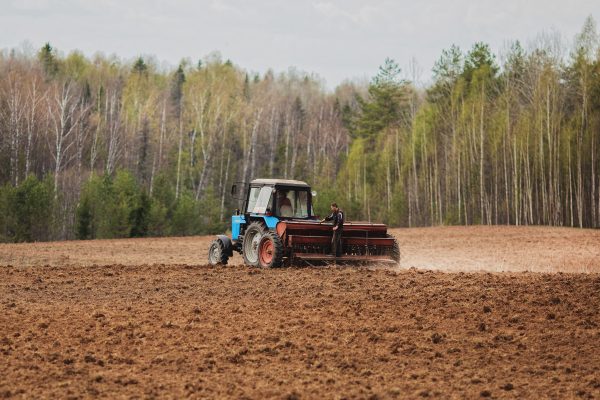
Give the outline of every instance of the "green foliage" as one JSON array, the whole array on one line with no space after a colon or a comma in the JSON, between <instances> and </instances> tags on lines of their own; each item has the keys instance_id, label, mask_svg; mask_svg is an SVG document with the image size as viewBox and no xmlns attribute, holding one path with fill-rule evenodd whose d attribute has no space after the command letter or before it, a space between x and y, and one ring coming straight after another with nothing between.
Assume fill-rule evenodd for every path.
<instances>
[{"instance_id":1,"label":"green foliage","mask_svg":"<svg viewBox=\"0 0 600 400\"><path fill-rule=\"evenodd\" d=\"M170 224L169 215L169 209L160 203L156 201L152 201L150 204L150 208L148 214L148 236L166 236L170 233L169 228Z\"/></svg>"},{"instance_id":2,"label":"green foliage","mask_svg":"<svg viewBox=\"0 0 600 400\"><path fill-rule=\"evenodd\" d=\"M512 44L509 52L507 56L507 59L505 67L505 75L514 80L521 80L525 76L526 70L526 55L524 50L519 41L517 41Z\"/></svg>"},{"instance_id":3,"label":"green foliage","mask_svg":"<svg viewBox=\"0 0 600 400\"><path fill-rule=\"evenodd\" d=\"M148 232L150 236L162 236L170 234L170 226L175 204L175 191L170 179L165 173L160 173L155 179L148 218Z\"/></svg>"},{"instance_id":4,"label":"green foliage","mask_svg":"<svg viewBox=\"0 0 600 400\"><path fill-rule=\"evenodd\" d=\"M365 138L369 139L371 144L375 139L376 135L388 127L397 125L406 109L406 105L407 83L400 78L400 69L397 63L388 57L380 68L378 75L374 78L368 89L369 98L365 100L359 97L358 100L360 107L359 114L351 118L346 117L346 121L350 122L349 125L351 134L356 138Z\"/></svg>"},{"instance_id":5,"label":"green foliage","mask_svg":"<svg viewBox=\"0 0 600 400\"><path fill-rule=\"evenodd\" d=\"M442 50L442 54L435 64L432 70L435 82L439 82L442 81L446 83L453 83L463 71L462 61L463 63L463 56L459 46L453 45L448 49Z\"/></svg>"},{"instance_id":6,"label":"green foliage","mask_svg":"<svg viewBox=\"0 0 600 400\"><path fill-rule=\"evenodd\" d=\"M441 56L436 62L432 70L434 81L433 85L427 90L428 100L433 103L448 100L453 87L463 72L463 56L461 51L458 46L454 45L448 49L444 49Z\"/></svg>"},{"instance_id":7,"label":"green foliage","mask_svg":"<svg viewBox=\"0 0 600 400\"><path fill-rule=\"evenodd\" d=\"M489 45L481 42L477 42L465 57L463 71L462 75L467 82L471 82L478 71L488 77L494 77L498 71L498 67L495 60L495 57L491 51Z\"/></svg>"},{"instance_id":8,"label":"green foliage","mask_svg":"<svg viewBox=\"0 0 600 400\"><path fill-rule=\"evenodd\" d=\"M149 174L148 155L150 143L150 123L148 118L144 117L142 121L139 137L139 148L138 155L139 153L138 167L137 174L138 180L142 185L146 184L149 178Z\"/></svg>"},{"instance_id":9,"label":"green foliage","mask_svg":"<svg viewBox=\"0 0 600 400\"><path fill-rule=\"evenodd\" d=\"M172 78L171 83L171 91L170 95L172 103L174 106L176 114L179 115L183 93L183 86L186 80L186 79L182 63L180 64L177 69Z\"/></svg>"},{"instance_id":10,"label":"green foliage","mask_svg":"<svg viewBox=\"0 0 600 400\"><path fill-rule=\"evenodd\" d=\"M12 230L15 224L14 217L12 210L14 191L13 186L7 183L7 184L0 186L0 242L11 242L14 234Z\"/></svg>"},{"instance_id":11,"label":"green foliage","mask_svg":"<svg viewBox=\"0 0 600 400\"><path fill-rule=\"evenodd\" d=\"M589 15L586 19L580 33L576 35L575 39L574 52L573 58L577 59L579 57L584 58L588 63L592 63L596 54L595 54L599 49L599 43L600 37L597 31L596 23L592 15Z\"/></svg>"},{"instance_id":12,"label":"green foliage","mask_svg":"<svg viewBox=\"0 0 600 400\"><path fill-rule=\"evenodd\" d=\"M315 214L321 218L327 216L330 212L330 206L331 202L338 202L338 203L342 209L343 203L335 187L327 186L321 187L315 187L317 194L317 196L312 198L313 206L313 210Z\"/></svg>"},{"instance_id":13,"label":"green foliage","mask_svg":"<svg viewBox=\"0 0 600 400\"><path fill-rule=\"evenodd\" d=\"M47 240L51 236L53 201L54 190L50 178L40 182L36 177L30 175L24 182L16 188L14 199L14 211L16 218L17 225L15 231L15 241L19 242L24 241L31 241L35 238L39 238L39 240Z\"/></svg>"},{"instance_id":14,"label":"green foliage","mask_svg":"<svg viewBox=\"0 0 600 400\"><path fill-rule=\"evenodd\" d=\"M62 63L64 75L69 77L77 81L83 80L85 76L89 73L89 62L81 52L75 51L70 53L66 59Z\"/></svg>"},{"instance_id":15,"label":"green foliage","mask_svg":"<svg viewBox=\"0 0 600 400\"><path fill-rule=\"evenodd\" d=\"M400 77L401 69L396 61L390 58L386 58L383 65L380 66L378 73L372 80L372 87L401 87L404 82Z\"/></svg>"},{"instance_id":16,"label":"green foliage","mask_svg":"<svg viewBox=\"0 0 600 400\"><path fill-rule=\"evenodd\" d=\"M76 214L76 221L77 219L76 228L77 232L76 233L78 239L91 239L93 233L92 228L93 216L91 206L92 208L92 201L89 195L82 195L79 206L77 207Z\"/></svg>"},{"instance_id":17,"label":"green foliage","mask_svg":"<svg viewBox=\"0 0 600 400\"><path fill-rule=\"evenodd\" d=\"M194 199L193 194L189 191L185 191L176 203L172 219L172 225L170 233L175 236L184 236L197 234L200 230L199 223L199 216L200 214L199 209Z\"/></svg>"},{"instance_id":18,"label":"green foliage","mask_svg":"<svg viewBox=\"0 0 600 400\"><path fill-rule=\"evenodd\" d=\"M106 229L102 228L107 225L105 224L102 217L103 213L107 211L108 205L106 201L110 196L110 190L111 182L108 176L102 177L92 174L89 179L84 185L81 192L79 204L77 208L76 215L77 237L80 239L93 239L98 237L102 237Z\"/></svg>"},{"instance_id":19,"label":"green foliage","mask_svg":"<svg viewBox=\"0 0 600 400\"><path fill-rule=\"evenodd\" d=\"M137 184L132 174L126 171L121 170L116 173L114 178L108 175L102 176L92 175L83 188L76 214L77 237L81 239L139 237L147 236L150 230L150 218L152 206L151 198Z\"/></svg>"},{"instance_id":20,"label":"green foliage","mask_svg":"<svg viewBox=\"0 0 600 400\"><path fill-rule=\"evenodd\" d=\"M151 205L151 201L148 195L143 191L139 195L138 201L135 207L131 210L130 215L130 220L131 226L130 237L143 237L147 236L149 232L149 228Z\"/></svg>"},{"instance_id":21,"label":"green foliage","mask_svg":"<svg viewBox=\"0 0 600 400\"><path fill-rule=\"evenodd\" d=\"M54 203L54 192L50 178L40 182L35 176L31 175L17 187L13 187L8 184L0 188L0 223L0 241L21 242L39 240L49 240L52 236L52 219Z\"/></svg>"},{"instance_id":22,"label":"green foliage","mask_svg":"<svg viewBox=\"0 0 600 400\"><path fill-rule=\"evenodd\" d=\"M76 213L76 231L78 239L138 237L172 235L180 236L223 232L227 225L219 220L220 206L219 199L210 187L200 200L196 201L192 192L186 189L176 201L172 182L166 174L159 174L156 178L152 196L148 195L129 171L119 170L114 177L92 175L83 187Z\"/></svg>"},{"instance_id":23,"label":"green foliage","mask_svg":"<svg viewBox=\"0 0 600 400\"><path fill-rule=\"evenodd\" d=\"M170 209L174 206L175 200L175 194L174 189L172 184L172 180L166 173L161 173L155 178L153 194L152 196L154 201L164 206L165 208Z\"/></svg>"},{"instance_id":24,"label":"green foliage","mask_svg":"<svg viewBox=\"0 0 600 400\"><path fill-rule=\"evenodd\" d=\"M135 62L132 69L134 73L140 74L140 75L144 74L148 71L148 67L147 65L142 57L138 57Z\"/></svg>"},{"instance_id":25,"label":"green foliage","mask_svg":"<svg viewBox=\"0 0 600 400\"><path fill-rule=\"evenodd\" d=\"M392 193L393 193L391 201L391 210L387 214L383 220L391 226L408 226L408 212L407 205L408 207L407 191L399 182L393 189Z\"/></svg>"},{"instance_id":26,"label":"green foliage","mask_svg":"<svg viewBox=\"0 0 600 400\"><path fill-rule=\"evenodd\" d=\"M224 232L227 228L227 224L219 220L220 206L220 200L211 186L205 193L202 199L198 203L198 219L194 221L198 226L198 234L215 234Z\"/></svg>"},{"instance_id":27,"label":"green foliage","mask_svg":"<svg viewBox=\"0 0 600 400\"><path fill-rule=\"evenodd\" d=\"M402 205L403 199L399 196L387 195L391 190L392 181L391 150L399 139L400 134L405 128L404 123L408 120L410 85L400 77L401 70L396 62L388 58L381 67L369 86L367 99L358 98L359 109L354 112L348 106L342 109L343 122L349 129L353 139L348 156L340 173L342 180L349 183L349 187L336 187L338 193L346 193L346 213L354 219L399 221L403 218L396 213L403 212ZM393 202L396 206L393 213L390 208Z\"/></svg>"},{"instance_id":28,"label":"green foliage","mask_svg":"<svg viewBox=\"0 0 600 400\"><path fill-rule=\"evenodd\" d=\"M38 58L48 79L52 79L58 74L59 70L59 63L56 57L54 48L47 42L40 50L38 53Z\"/></svg>"}]
</instances>

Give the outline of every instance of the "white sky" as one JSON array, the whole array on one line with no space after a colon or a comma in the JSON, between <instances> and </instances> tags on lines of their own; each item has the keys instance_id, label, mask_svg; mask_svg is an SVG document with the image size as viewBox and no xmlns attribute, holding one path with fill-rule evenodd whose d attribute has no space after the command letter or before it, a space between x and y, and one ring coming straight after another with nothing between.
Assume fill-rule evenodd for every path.
<instances>
[{"instance_id":1,"label":"white sky","mask_svg":"<svg viewBox=\"0 0 600 400\"><path fill-rule=\"evenodd\" d=\"M316 73L326 80L327 87L332 88L345 79L372 77L386 57L395 58L406 72L410 61L414 57L423 70L422 79L427 80L434 62L443 50L454 43L466 50L476 41L488 42L496 53L509 40L518 39L526 43L544 31L557 30L568 43L580 30L588 14L600 19L600 0L428 0L395 1L379 0L170 0L0 0L0 49L19 47L27 40L37 49L48 41L64 54L77 48L89 56L101 52L129 59L139 55L151 55L174 66L185 56L195 61L216 50L244 69L263 73L270 67L279 73L293 66L303 71Z\"/></svg>"}]
</instances>

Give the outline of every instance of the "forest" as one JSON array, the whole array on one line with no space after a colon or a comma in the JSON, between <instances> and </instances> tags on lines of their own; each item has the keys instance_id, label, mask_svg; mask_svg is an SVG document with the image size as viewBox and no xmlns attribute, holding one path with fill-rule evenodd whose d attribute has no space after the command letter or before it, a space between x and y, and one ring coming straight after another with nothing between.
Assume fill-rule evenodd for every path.
<instances>
[{"instance_id":1,"label":"forest","mask_svg":"<svg viewBox=\"0 0 600 400\"><path fill-rule=\"evenodd\" d=\"M297 71L252 73L214 53L197 62L185 59L174 69L165 68L150 56L125 61L115 56L95 55L89 58L76 51L64 55L49 43L34 52L16 49L0 51L0 242L206 234L226 231L232 211L239 206L228 191L233 183L268 177L306 180L317 191L316 214L323 215L335 200L352 220L377 221L400 227L485 224L540 225L600 228L600 48L596 24L591 16L567 46L558 34L542 34L526 45L515 40L496 53L482 41L465 50L452 46L443 51L432 69L432 80L424 87L393 59L384 59L378 73L368 81L348 81L328 90L318 76Z\"/></svg>"}]
</instances>

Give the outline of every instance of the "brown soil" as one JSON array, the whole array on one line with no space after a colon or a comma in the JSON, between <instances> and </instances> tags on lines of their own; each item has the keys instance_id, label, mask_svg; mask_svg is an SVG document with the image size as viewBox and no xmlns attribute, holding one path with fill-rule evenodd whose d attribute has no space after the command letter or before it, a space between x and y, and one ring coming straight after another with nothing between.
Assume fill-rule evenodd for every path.
<instances>
[{"instance_id":1,"label":"brown soil","mask_svg":"<svg viewBox=\"0 0 600 400\"><path fill-rule=\"evenodd\" d=\"M449 227L394 229L390 231L399 239L402 255L401 268L406 269L412 267L448 271L531 272L600 272L600 230L540 227L500 227L472 226L468 227ZM189 237L50 242L19 244L0 244L0 265L28 266L43 265L98 265L115 264L132 265L149 264L203 264L207 262L207 251L213 236ZM237 254L228 262L232 265L240 265L244 262Z\"/></svg>"},{"instance_id":2,"label":"brown soil","mask_svg":"<svg viewBox=\"0 0 600 400\"><path fill-rule=\"evenodd\" d=\"M209 238L183 238L0 245L0 315L0 397L33 398L125 397L158 398L417 398L428 397L451 398L599 398L600 392L600 282L598 253L599 231L539 228L431 228L393 231L401 241L403 256L402 270L355 268L292 268L261 270L238 266L212 268L204 265ZM464 269L549 270L557 273L506 272L498 273L436 272L403 268L410 266L459 270L462 261ZM562 273L561 269L588 273Z\"/></svg>"},{"instance_id":3,"label":"brown soil","mask_svg":"<svg viewBox=\"0 0 600 400\"><path fill-rule=\"evenodd\" d=\"M397 229L392 230L400 242L402 253L402 268L412 267L460 272L458 271L520 272L524 271L541 272L600 272L600 230L569 228L539 227L478 226L474 227L448 227Z\"/></svg>"}]
</instances>

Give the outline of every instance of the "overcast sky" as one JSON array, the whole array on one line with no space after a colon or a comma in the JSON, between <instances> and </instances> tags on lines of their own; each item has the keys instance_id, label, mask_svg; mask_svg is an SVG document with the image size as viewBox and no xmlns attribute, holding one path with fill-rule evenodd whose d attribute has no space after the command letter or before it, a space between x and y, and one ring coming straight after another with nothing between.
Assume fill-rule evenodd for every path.
<instances>
[{"instance_id":1,"label":"overcast sky","mask_svg":"<svg viewBox=\"0 0 600 400\"><path fill-rule=\"evenodd\" d=\"M47 41L65 54L77 48L89 56L97 52L129 59L139 55L154 55L158 60L176 66L182 58L188 57L195 61L214 51L245 69L263 73L270 67L277 72L293 67L321 76L330 89L345 79L372 77L387 56L396 59L406 72L410 59L415 58L423 71L422 80L428 80L433 63L444 49L454 43L467 50L475 41L488 42L496 52L509 40L519 39L526 43L543 31L557 30L568 42L579 32L588 14L600 19L600 0L436 0L386 1L348 0L33 0L0 0L0 49L19 47L25 41L38 48Z\"/></svg>"}]
</instances>

